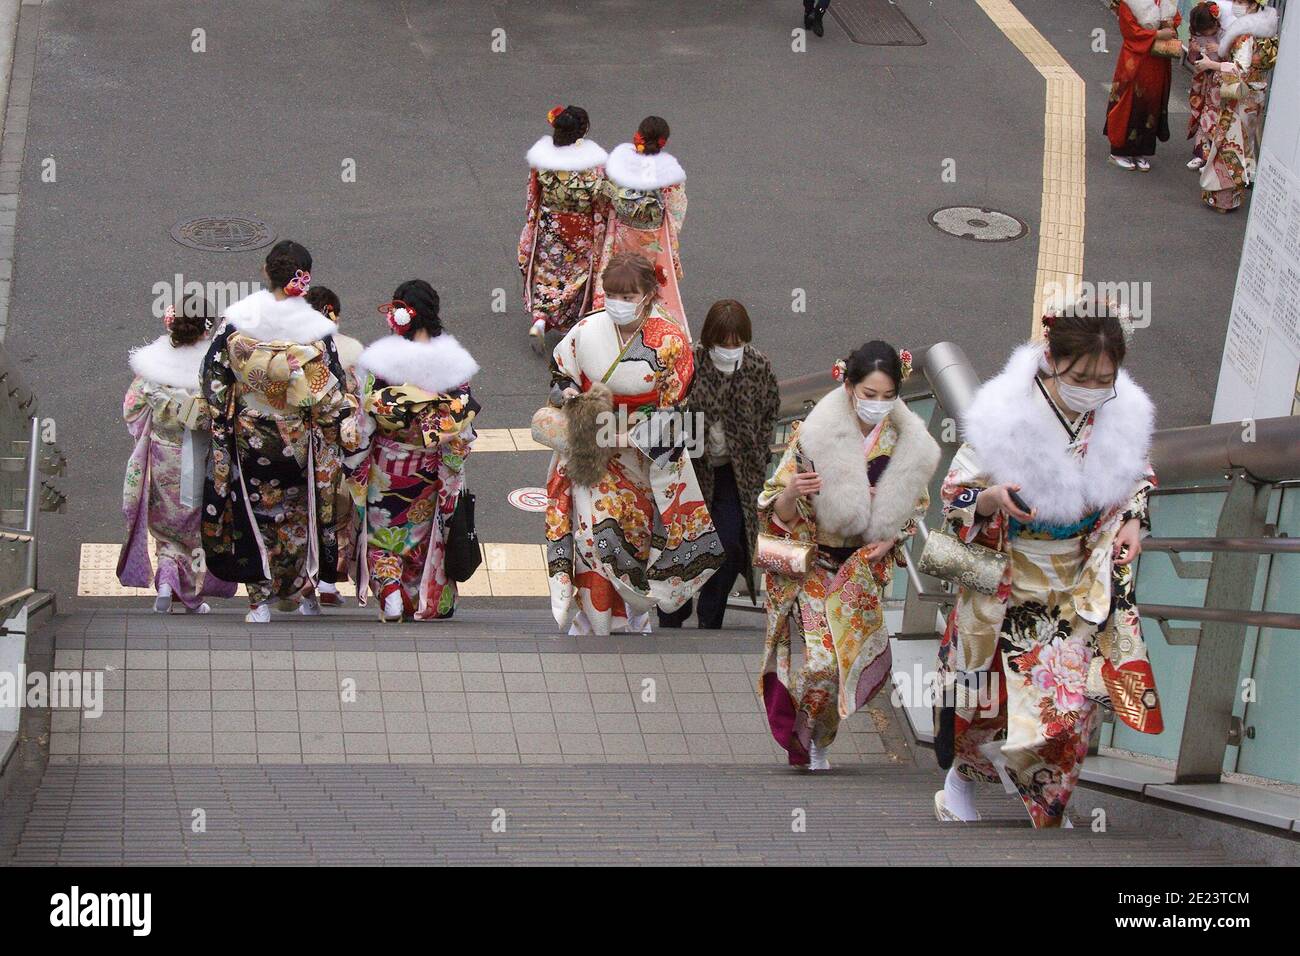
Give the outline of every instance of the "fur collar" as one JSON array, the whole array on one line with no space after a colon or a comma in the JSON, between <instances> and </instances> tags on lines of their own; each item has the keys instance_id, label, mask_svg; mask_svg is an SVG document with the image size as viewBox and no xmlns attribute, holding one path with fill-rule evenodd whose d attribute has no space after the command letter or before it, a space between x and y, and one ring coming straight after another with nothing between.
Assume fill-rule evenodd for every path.
<instances>
[{"instance_id":1,"label":"fur collar","mask_svg":"<svg viewBox=\"0 0 1300 956\"><path fill-rule=\"evenodd\" d=\"M1176 0L1123 0L1135 17L1140 25L1148 29L1153 29L1163 20L1170 20L1179 12Z\"/></svg>"},{"instance_id":2,"label":"fur collar","mask_svg":"<svg viewBox=\"0 0 1300 956\"><path fill-rule=\"evenodd\" d=\"M155 384L194 391L199 391L201 368L210 343L206 338L185 346L173 347L169 335L162 335L151 343L131 350L129 357L130 368L137 376Z\"/></svg>"},{"instance_id":3,"label":"fur collar","mask_svg":"<svg viewBox=\"0 0 1300 956\"><path fill-rule=\"evenodd\" d=\"M815 498L817 527L847 538L861 536L866 542L893 538L915 511L916 502L939 464L940 449L920 418L900 401L888 417L899 434L894 449L873 496L863 455L863 438L856 414L842 385L819 400L797 431L799 446L824 480L824 491Z\"/></svg>"},{"instance_id":4,"label":"fur collar","mask_svg":"<svg viewBox=\"0 0 1300 956\"><path fill-rule=\"evenodd\" d=\"M387 336L367 346L357 361L357 377L362 380L367 372L389 384L410 384L432 393L445 393L467 383L479 371L479 366L469 353L453 336L446 332L427 342L414 342L397 335Z\"/></svg>"},{"instance_id":5,"label":"fur collar","mask_svg":"<svg viewBox=\"0 0 1300 956\"><path fill-rule=\"evenodd\" d=\"M1263 38L1270 38L1278 35L1278 11L1270 6L1254 13L1235 18L1226 29L1219 45L1219 59L1226 58L1235 40L1246 35Z\"/></svg>"},{"instance_id":6,"label":"fur collar","mask_svg":"<svg viewBox=\"0 0 1300 956\"><path fill-rule=\"evenodd\" d=\"M603 166L609 154L596 143L588 139L581 139L573 144L559 147L555 146L551 136L543 136L527 152L527 162L531 168L543 170L577 171Z\"/></svg>"},{"instance_id":7,"label":"fur collar","mask_svg":"<svg viewBox=\"0 0 1300 956\"><path fill-rule=\"evenodd\" d=\"M345 371L354 368L365 347L358 339L336 332L333 337L340 363Z\"/></svg>"},{"instance_id":8,"label":"fur collar","mask_svg":"<svg viewBox=\"0 0 1300 956\"><path fill-rule=\"evenodd\" d=\"M980 467L991 483L1013 483L1021 485L1021 495L1038 513L1039 520L1058 523L1075 522L1094 509L1106 509L1123 503L1146 472L1154 419L1154 406L1146 393L1122 368L1117 376L1116 397L1097 410L1086 454L1080 462L1068 449L1069 438L1033 383L1045 350L1041 343L1027 343L1014 351L1003 370L980 388L962 420L963 438L974 448Z\"/></svg>"},{"instance_id":9,"label":"fur collar","mask_svg":"<svg viewBox=\"0 0 1300 956\"><path fill-rule=\"evenodd\" d=\"M227 323L241 333L262 342L281 342L308 344L327 338L335 332L337 327L331 320L317 312L301 297L291 297L278 301L269 290L260 290L234 303L227 308L224 317Z\"/></svg>"},{"instance_id":10,"label":"fur collar","mask_svg":"<svg viewBox=\"0 0 1300 956\"><path fill-rule=\"evenodd\" d=\"M609 154L606 164L606 176L619 187L644 191L651 191L684 182L687 176L675 157L665 151L652 155L637 154L633 143L622 143Z\"/></svg>"}]
</instances>

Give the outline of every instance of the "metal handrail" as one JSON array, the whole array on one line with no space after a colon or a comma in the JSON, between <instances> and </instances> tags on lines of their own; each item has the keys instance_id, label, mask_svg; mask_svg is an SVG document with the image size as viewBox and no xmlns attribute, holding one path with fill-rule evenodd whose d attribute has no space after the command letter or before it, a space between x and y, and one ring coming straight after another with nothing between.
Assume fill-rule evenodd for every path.
<instances>
[{"instance_id":1,"label":"metal handrail","mask_svg":"<svg viewBox=\"0 0 1300 956\"><path fill-rule=\"evenodd\" d=\"M1148 537L1142 541L1142 550L1164 552L1204 552L1213 553L1224 552L1266 554L1300 554L1300 538L1272 537L1252 539L1207 537L1201 538Z\"/></svg>"},{"instance_id":2,"label":"metal handrail","mask_svg":"<svg viewBox=\"0 0 1300 956\"><path fill-rule=\"evenodd\" d=\"M1137 608L1140 615L1162 621L1179 620L1239 624L1251 627L1273 628L1291 630L1300 630L1300 614L1281 612L1255 611L1242 609L1204 608L1184 606L1138 603Z\"/></svg>"}]
</instances>

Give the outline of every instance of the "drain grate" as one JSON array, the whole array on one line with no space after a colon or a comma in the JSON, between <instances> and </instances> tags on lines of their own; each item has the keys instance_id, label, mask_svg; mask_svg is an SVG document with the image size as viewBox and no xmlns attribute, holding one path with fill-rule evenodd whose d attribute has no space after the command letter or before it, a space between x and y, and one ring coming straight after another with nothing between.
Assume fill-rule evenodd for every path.
<instances>
[{"instance_id":1,"label":"drain grate","mask_svg":"<svg viewBox=\"0 0 1300 956\"><path fill-rule=\"evenodd\" d=\"M999 211L973 206L954 206L937 209L929 215L928 221L942 232L964 239L985 242L1005 242L1021 238L1028 233L1028 226L1023 220Z\"/></svg>"},{"instance_id":2,"label":"drain grate","mask_svg":"<svg viewBox=\"0 0 1300 956\"><path fill-rule=\"evenodd\" d=\"M896 46L920 46L927 42L897 5L889 0L834 0L829 10L854 43L867 45Z\"/></svg>"},{"instance_id":3,"label":"drain grate","mask_svg":"<svg viewBox=\"0 0 1300 956\"><path fill-rule=\"evenodd\" d=\"M175 241L189 247L206 251L225 252L239 252L257 249L270 244L276 237L269 224L251 217L237 216L204 216L181 221L172 227L170 234Z\"/></svg>"}]
</instances>

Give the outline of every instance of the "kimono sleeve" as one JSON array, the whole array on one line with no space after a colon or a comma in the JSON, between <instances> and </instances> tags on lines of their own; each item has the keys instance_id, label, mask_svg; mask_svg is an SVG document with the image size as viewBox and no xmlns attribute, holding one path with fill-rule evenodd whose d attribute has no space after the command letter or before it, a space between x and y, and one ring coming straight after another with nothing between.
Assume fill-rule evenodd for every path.
<instances>
[{"instance_id":1,"label":"kimono sleeve","mask_svg":"<svg viewBox=\"0 0 1300 956\"><path fill-rule=\"evenodd\" d=\"M230 451L233 445L233 397L234 375L229 363L227 348L230 332L228 328L215 338L204 360L201 376L201 397L206 402L212 437L212 470L211 481L216 497L225 498L229 492L228 486L231 466Z\"/></svg>"},{"instance_id":2,"label":"kimono sleeve","mask_svg":"<svg viewBox=\"0 0 1300 956\"><path fill-rule=\"evenodd\" d=\"M659 397L658 408L671 408L685 404L687 394L694 376L694 355L692 349L681 334L674 330L673 334L666 336L661 346L657 349L658 359L663 366L658 375L657 388Z\"/></svg>"},{"instance_id":3,"label":"kimono sleeve","mask_svg":"<svg viewBox=\"0 0 1300 956\"><path fill-rule=\"evenodd\" d=\"M757 506L761 530L769 534L811 539L815 537L815 510L807 496L796 499L796 515L793 522L787 523L778 518L775 511L776 500L789 484L797 472L798 464L798 440L796 435L788 445L775 469L765 483L758 497Z\"/></svg>"},{"instance_id":4,"label":"kimono sleeve","mask_svg":"<svg viewBox=\"0 0 1300 956\"><path fill-rule=\"evenodd\" d=\"M670 217L674 236L683 229L688 203L684 182L663 188L661 195L666 214Z\"/></svg>"},{"instance_id":5,"label":"kimono sleeve","mask_svg":"<svg viewBox=\"0 0 1300 956\"><path fill-rule=\"evenodd\" d=\"M526 278L534 247L540 202L540 186L536 170L530 170L527 192L526 207L526 220L520 236L518 247L518 260L519 268ZM530 296L530 290L526 285L525 290L526 301Z\"/></svg>"},{"instance_id":6,"label":"kimono sleeve","mask_svg":"<svg viewBox=\"0 0 1300 956\"><path fill-rule=\"evenodd\" d=\"M550 404L558 407L563 404L563 391L570 387L582 392L581 384L582 372L577 356L578 345L586 320L580 320L554 348L550 361L551 386L548 398Z\"/></svg>"},{"instance_id":7,"label":"kimono sleeve","mask_svg":"<svg viewBox=\"0 0 1300 956\"><path fill-rule=\"evenodd\" d=\"M129 428L135 424L152 409L146 394L144 380L137 376L132 382L124 396L123 409L123 418ZM133 435L136 429L132 428Z\"/></svg>"},{"instance_id":8,"label":"kimono sleeve","mask_svg":"<svg viewBox=\"0 0 1300 956\"><path fill-rule=\"evenodd\" d=\"M989 485L973 448L968 444L963 444L954 457L950 469L941 486L941 495L944 505L944 519L950 531L965 542L973 542L982 535L997 537L1002 531L1006 518L1000 511L988 517L977 514L976 507L979 492Z\"/></svg>"}]
</instances>

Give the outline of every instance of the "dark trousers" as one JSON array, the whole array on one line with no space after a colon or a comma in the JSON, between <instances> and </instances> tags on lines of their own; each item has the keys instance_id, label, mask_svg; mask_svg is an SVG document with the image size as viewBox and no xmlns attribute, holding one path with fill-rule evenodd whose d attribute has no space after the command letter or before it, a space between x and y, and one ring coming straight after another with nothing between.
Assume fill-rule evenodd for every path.
<instances>
[{"instance_id":1,"label":"dark trousers","mask_svg":"<svg viewBox=\"0 0 1300 956\"><path fill-rule=\"evenodd\" d=\"M703 629L721 629L728 597L738 576L742 574L749 562L748 542L744 524L743 512L732 466L727 464L714 469L713 499L709 504L709 511L725 551L725 562L706 582L698 593L699 627ZM674 612L658 612L659 625L664 628L679 628L692 614L693 602L689 601Z\"/></svg>"},{"instance_id":2,"label":"dark trousers","mask_svg":"<svg viewBox=\"0 0 1300 956\"><path fill-rule=\"evenodd\" d=\"M806 15L819 14L823 14L828 10L831 0L803 0L803 4Z\"/></svg>"}]
</instances>

